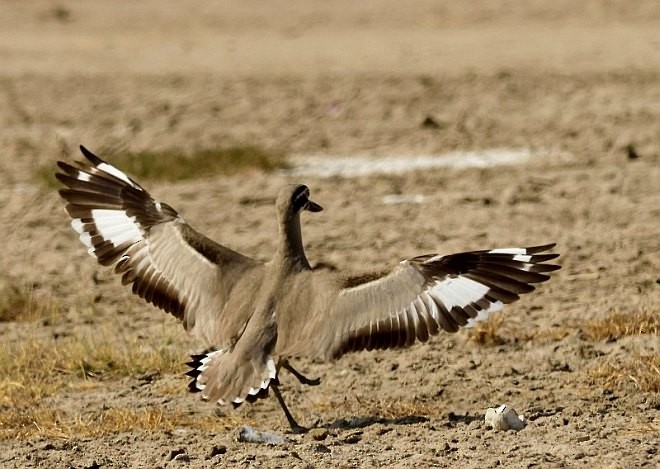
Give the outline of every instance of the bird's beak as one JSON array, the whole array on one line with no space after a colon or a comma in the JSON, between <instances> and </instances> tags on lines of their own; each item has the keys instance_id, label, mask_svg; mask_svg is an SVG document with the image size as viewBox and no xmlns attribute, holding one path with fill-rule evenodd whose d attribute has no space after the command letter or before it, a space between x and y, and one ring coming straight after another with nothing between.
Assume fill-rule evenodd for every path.
<instances>
[{"instance_id":1,"label":"bird's beak","mask_svg":"<svg viewBox=\"0 0 660 469\"><path fill-rule=\"evenodd\" d=\"M305 204L305 209L311 212L319 212L323 210L323 207L322 207L318 204L310 200L309 199L306 205Z\"/></svg>"}]
</instances>

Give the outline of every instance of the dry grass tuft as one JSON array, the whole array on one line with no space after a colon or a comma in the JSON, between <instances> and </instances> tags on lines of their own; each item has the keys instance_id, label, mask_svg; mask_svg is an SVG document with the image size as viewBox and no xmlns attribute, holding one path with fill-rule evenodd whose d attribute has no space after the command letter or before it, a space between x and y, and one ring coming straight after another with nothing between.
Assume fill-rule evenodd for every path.
<instances>
[{"instance_id":1,"label":"dry grass tuft","mask_svg":"<svg viewBox=\"0 0 660 469\"><path fill-rule=\"evenodd\" d=\"M68 438L72 436L93 436L122 431L159 429L164 430L178 426L217 426L217 421L179 414L165 413L161 410L136 411L131 409L105 410L98 414L84 417L72 415L46 408L44 399L65 389L71 392L77 392L96 387L106 380L152 372L163 373L179 373L184 371L186 358L183 352L187 347L183 344L177 344L172 337L156 337L147 342L120 338L98 341L82 337L73 336L56 339L34 340L0 344L0 438L21 438L38 435Z\"/></svg>"},{"instance_id":2,"label":"dry grass tuft","mask_svg":"<svg viewBox=\"0 0 660 469\"><path fill-rule=\"evenodd\" d=\"M75 437L100 437L105 435L138 430L154 432L171 431L180 427L205 430L229 429L241 423L231 417L220 419L211 415L197 415L181 412L169 412L160 408L129 409L125 408L107 408L86 415L39 408L10 409L0 414L0 440L11 439L25 439L38 436L67 439Z\"/></svg>"},{"instance_id":3,"label":"dry grass tuft","mask_svg":"<svg viewBox=\"0 0 660 469\"><path fill-rule=\"evenodd\" d=\"M223 147L197 150L191 153L176 149L169 149L161 151L146 151L122 153L118 154L113 151L98 151L98 155L137 180L176 181L187 180L218 175L230 175L254 169L267 172L288 167L287 161L283 152L275 150L270 151L254 146L247 145L241 146ZM37 169L34 173L34 179L41 186L47 189L56 189L62 187L54 176L56 169L52 163Z\"/></svg>"},{"instance_id":4,"label":"dry grass tuft","mask_svg":"<svg viewBox=\"0 0 660 469\"><path fill-rule=\"evenodd\" d=\"M626 336L647 335L660 335L660 315L650 310L643 310L639 312L628 314L614 313L604 318L580 323L540 330L529 333L523 333L505 323L504 315L500 314L492 316L487 320L479 323L469 331L468 340L482 346L492 346L529 341L542 342L550 341L555 342L561 340L575 330L580 330L582 339L590 341L615 340ZM648 392L660 392L660 355L639 356L624 362L605 362L586 372L591 384L598 383L605 387L622 386L632 383L638 390Z\"/></svg>"},{"instance_id":5,"label":"dry grass tuft","mask_svg":"<svg viewBox=\"0 0 660 469\"><path fill-rule=\"evenodd\" d=\"M495 346L504 344L510 342L510 339L506 337L507 333L503 331L504 315L502 314L493 314L484 321L479 322L472 328L468 332L468 340L482 346Z\"/></svg>"},{"instance_id":6,"label":"dry grass tuft","mask_svg":"<svg viewBox=\"0 0 660 469\"><path fill-rule=\"evenodd\" d=\"M647 392L660 392L660 355L648 355L644 356L638 356L631 360L616 363L606 362L589 371L588 375L592 383L598 383L606 387L620 387L632 384L640 391Z\"/></svg>"},{"instance_id":7,"label":"dry grass tuft","mask_svg":"<svg viewBox=\"0 0 660 469\"><path fill-rule=\"evenodd\" d=\"M5 280L0 282L0 322L21 321L31 321L55 315L57 308L52 302L44 301L36 296L33 288L29 285L19 285L13 282Z\"/></svg>"},{"instance_id":8,"label":"dry grass tuft","mask_svg":"<svg viewBox=\"0 0 660 469\"><path fill-rule=\"evenodd\" d=\"M655 311L643 310L639 312L627 314L614 313L604 318L577 323L567 324L563 326L546 329L535 330L530 333L520 330L510 323L505 321L505 314L494 314L484 321L480 322L468 332L468 340L482 346L496 346L510 343L529 342L557 342L568 336L571 332L577 330L581 331L583 339L589 341L612 340L626 336L647 334L654 335L660 335L660 315Z\"/></svg>"},{"instance_id":9,"label":"dry grass tuft","mask_svg":"<svg viewBox=\"0 0 660 469\"><path fill-rule=\"evenodd\" d=\"M172 346L169 339L144 343L133 340L102 341L98 342L79 337L65 337L58 339L36 340L0 345L0 405L18 406L27 405L38 405L43 398L50 396L64 388L74 388L81 383L134 375L151 371L162 373L177 373L183 371L186 357L182 352L186 346Z\"/></svg>"},{"instance_id":10,"label":"dry grass tuft","mask_svg":"<svg viewBox=\"0 0 660 469\"><path fill-rule=\"evenodd\" d=\"M505 321L505 314L494 314L487 319L476 324L468 333L468 340L480 346L496 346L511 343L527 342L531 341L544 342L556 342L561 340L570 334L572 330L569 326L557 327L532 331L531 333L527 333L509 325Z\"/></svg>"},{"instance_id":11,"label":"dry grass tuft","mask_svg":"<svg viewBox=\"0 0 660 469\"><path fill-rule=\"evenodd\" d=\"M271 171L286 167L286 161L282 152L269 151L253 146L234 146L234 147L199 150L188 155L177 149L164 150L159 152L145 151L111 156L108 158L111 163L136 179L168 181L173 181L211 176L219 174L233 174L252 169L257 169L263 171Z\"/></svg>"},{"instance_id":12,"label":"dry grass tuft","mask_svg":"<svg viewBox=\"0 0 660 469\"><path fill-rule=\"evenodd\" d=\"M660 314L656 311L644 310L639 312L628 314L614 313L604 318L587 322L581 328L583 332L585 339L592 341L609 340L617 339L626 336L650 334L651 335L660 335Z\"/></svg>"}]
</instances>

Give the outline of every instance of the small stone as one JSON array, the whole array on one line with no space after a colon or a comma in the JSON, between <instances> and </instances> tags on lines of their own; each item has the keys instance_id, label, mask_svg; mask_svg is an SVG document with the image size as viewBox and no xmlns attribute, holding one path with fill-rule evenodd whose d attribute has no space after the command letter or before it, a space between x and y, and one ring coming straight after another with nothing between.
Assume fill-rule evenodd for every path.
<instances>
[{"instance_id":1,"label":"small stone","mask_svg":"<svg viewBox=\"0 0 660 469\"><path fill-rule=\"evenodd\" d=\"M328 454L331 453L331 449L327 446L319 443L320 444L316 444L313 448L314 451L318 453Z\"/></svg>"},{"instance_id":2,"label":"small stone","mask_svg":"<svg viewBox=\"0 0 660 469\"><path fill-rule=\"evenodd\" d=\"M177 449L175 450L171 450L169 454L169 460L173 460L178 456L186 453L184 449Z\"/></svg>"},{"instance_id":3,"label":"small stone","mask_svg":"<svg viewBox=\"0 0 660 469\"><path fill-rule=\"evenodd\" d=\"M226 446L222 445L214 445L206 459L211 459L219 455L224 455L227 451L227 450Z\"/></svg>"},{"instance_id":4,"label":"small stone","mask_svg":"<svg viewBox=\"0 0 660 469\"><path fill-rule=\"evenodd\" d=\"M183 463L187 463L190 462L190 458L187 454L183 453L185 454L179 454L176 456L175 456L173 460L179 462Z\"/></svg>"},{"instance_id":5,"label":"small stone","mask_svg":"<svg viewBox=\"0 0 660 469\"><path fill-rule=\"evenodd\" d=\"M276 445L284 444L288 441L285 437L275 434L260 431L248 426L242 426L238 432L237 441L242 442Z\"/></svg>"},{"instance_id":6,"label":"small stone","mask_svg":"<svg viewBox=\"0 0 660 469\"><path fill-rule=\"evenodd\" d=\"M347 436L344 440L345 443L352 444L359 443L357 442L361 441L361 434L359 433L354 433L354 434Z\"/></svg>"},{"instance_id":7,"label":"small stone","mask_svg":"<svg viewBox=\"0 0 660 469\"><path fill-rule=\"evenodd\" d=\"M505 405L503 405L497 408L491 408L487 409L485 417L485 424L496 430L513 430L518 431L523 429L525 425L523 417L518 415L512 407Z\"/></svg>"},{"instance_id":8,"label":"small stone","mask_svg":"<svg viewBox=\"0 0 660 469\"><path fill-rule=\"evenodd\" d=\"M443 127L444 125L445 124L438 121L431 116L429 115L430 116L426 116L424 120L420 124L422 128L435 129L439 129Z\"/></svg>"},{"instance_id":9,"label":"small stone","mask_svg":"<svg viewBox=\"0 0 660 469\"><path fill-rule=\"evenodd\" d=\"M626 145L625 150L628 160L635 160L639 158L639 154L634 145L633 144L630 144Z\"/></svg>"},{"instance_id":10,"label":"small stone","mask_svg":"<svg viewBox=\"0 0 660 469\"><path fill-rule=\"evenodd\" d=\"M578 436L576 439L577 442L585 442L590 440L590 436L588 435L580 435L582 436Z\"/></svg>"},{"instance_id":11,"label":"small stone","mask_svg":"<svg viewBox=\"0 0 660 469\"><path fill-rule=\"evenodd\" d=\"M317 441L321 441L325 440L328 436L328 430L324 428L317 428L310 430L309 434L313 440Z\"/></svg>"}]
</instances>

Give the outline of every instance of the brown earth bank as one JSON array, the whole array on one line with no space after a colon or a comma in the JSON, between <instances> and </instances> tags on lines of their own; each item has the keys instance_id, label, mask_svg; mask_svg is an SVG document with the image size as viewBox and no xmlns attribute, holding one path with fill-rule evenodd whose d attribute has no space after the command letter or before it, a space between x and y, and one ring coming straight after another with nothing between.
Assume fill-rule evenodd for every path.
<instances>
[{"instance_id":1,"label":"brown earth bank","mask_svg":"<svg viewBox=\"0 0 660 469\"><path fill-rule=\"evenodd\" d=\"M660 208L660 10L655 2L497 2L345 2L235 2L188 7L177 2L3 2L0 6L0 167L6 183L0 188L0 234L5 246L0 264L0 467L380 467L496 467L657 467L660 399ZM280 377L286 400L301 422L316 429L276 447L237 442L241 424L284 435L288 427L274 398L231 411L208 404L187 393L184 360L196 347L173 319L131 295L110 271L95 264L76 240L51 177L56 159L76 159L80 142L104 155L212 151L242 147L283 155L368 156L440 154L453 150L530 149L540 155L526 164L479 169L436 169L393 175L324 178L309 176L303 180L326 211L304 217L303 233L310 262L352 272L381 267L418 254L557 242L563 268L548 282L478 329L439 336L405 350L352 354L332 363L301 361L296 364L305 374L322 379L322 386L306 388L287 375ZM176 177L140 181L153 195L175 207L195 228L222 243L260 259L270 258L277 230L273 202L279 186L295 179L286 169L265 172L256 166L186 181ZM482 421L486 408L510 403L529 423L521 432L493 432ZM414 196L392 205L385 197L392 195Z\"/></svg>"}]
</instances>

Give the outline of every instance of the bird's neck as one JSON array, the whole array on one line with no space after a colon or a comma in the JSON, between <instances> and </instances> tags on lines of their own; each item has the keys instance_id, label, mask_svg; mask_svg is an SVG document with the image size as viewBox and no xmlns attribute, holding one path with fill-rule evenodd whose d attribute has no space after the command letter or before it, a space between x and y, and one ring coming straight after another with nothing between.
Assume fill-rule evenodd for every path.
<instances>
[{"instance_id":1,"label":"bird's neck","mask_svg":"<svg viewBox=\"0 0 660 469\"><path fill-rule=\"evenodd\" d=\"M298 266L301 268L310 268L309 264L305 255L303 245L299 214L295 214L290 220L281 220L279 226L279 244L277 252L277 257L286 263L292 266Z\"/></svg>"}]
</instances>

